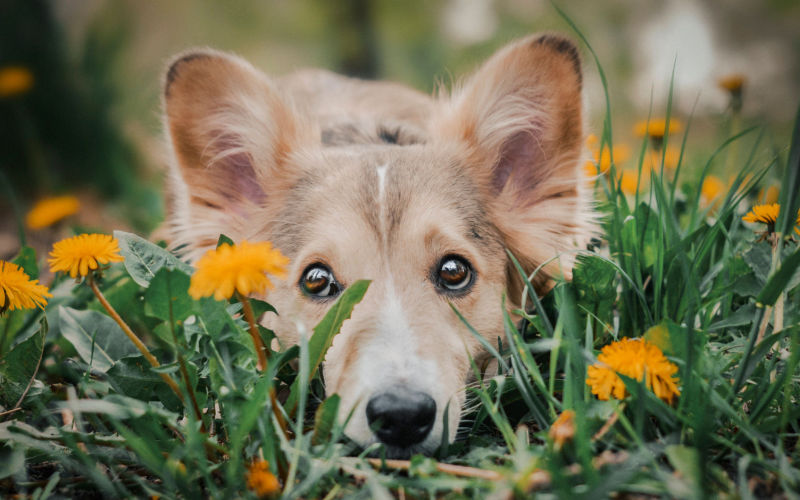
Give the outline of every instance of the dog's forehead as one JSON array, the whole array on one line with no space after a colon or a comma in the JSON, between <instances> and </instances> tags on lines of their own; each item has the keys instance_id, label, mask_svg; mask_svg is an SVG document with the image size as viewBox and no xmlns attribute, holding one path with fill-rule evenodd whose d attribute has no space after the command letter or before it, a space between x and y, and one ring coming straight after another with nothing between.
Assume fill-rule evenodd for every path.
<instances>
[{"instance_id":1,"label":"dog's forehead","mask_svg":"<svg viewBox=\"0 0 800 500\"><path fill-rule=\"evenodd\" d=\"M278 224L271 230L273 240L287 255L295 253L313 236L313 222L324 224L341 224L343 238L348 237L348 228L354 221L369 228L373 234L386 236L392 244L391 238L403 238L408 232L403 229L417 228L427 220L448 225L479 245L488 245L496 239L496 230L490 220L480 196L478 185L466 166L451 154L423 145L414 146L364 147L357 150L326 151L312 160L306 158L304 174L288 196Z\"/></svg>"}]
</instances>

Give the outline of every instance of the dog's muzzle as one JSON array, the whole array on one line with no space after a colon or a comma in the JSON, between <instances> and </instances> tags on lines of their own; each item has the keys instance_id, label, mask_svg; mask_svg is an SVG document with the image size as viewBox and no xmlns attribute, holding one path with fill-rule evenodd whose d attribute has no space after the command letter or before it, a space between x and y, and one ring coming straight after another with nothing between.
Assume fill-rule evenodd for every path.
<instances>
[{"instance_id":1,"label":"dog's muzzle","mask_svg":"<svg viewBox=\"0 0 800 500\"><path fill-rule=\"evenodd\" d=\"M374 431L379 440L387 445L406 448L420 443L428 436L435 422L436 408L436 403L432 397L423 392L410 390L400 386L393 386L388 390L372 396L368 402L366 409L366 414L370 428Z\"/></svg>"}]
</instances>

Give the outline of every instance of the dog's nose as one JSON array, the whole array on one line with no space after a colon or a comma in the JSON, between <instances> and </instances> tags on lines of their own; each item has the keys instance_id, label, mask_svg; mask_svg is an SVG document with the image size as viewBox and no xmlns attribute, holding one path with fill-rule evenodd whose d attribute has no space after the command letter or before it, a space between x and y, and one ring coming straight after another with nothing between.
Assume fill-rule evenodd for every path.
<instances>
[{"instance_id":1,"label":"dog's nose","mask_svg":"<svg viewBox=\"0 0 800 500\"><path fill-rule=\"evenodd\" d=\"M433 398L424 392L414 391L401 387L397 387L371 397L366 408L368 423L382 443L389 445L407 447L423 441L433 427L436 413L436 404Z\"/></svg>"}]
</instances>

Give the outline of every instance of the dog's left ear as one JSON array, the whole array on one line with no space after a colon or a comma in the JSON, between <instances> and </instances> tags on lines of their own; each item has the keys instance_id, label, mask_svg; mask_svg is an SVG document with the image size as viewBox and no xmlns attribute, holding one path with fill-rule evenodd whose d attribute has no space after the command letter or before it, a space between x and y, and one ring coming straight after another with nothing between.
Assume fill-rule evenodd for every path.
<instances>
[{"instance_id":1,"label":"dog's left ear","mask_svg":"<svg viewBox=\"0 0 800 500\"><path fill-rule=\"evenodd\" d=\"M526 38L505 47L491 57L442 107L432 121L431 132L435 140L459 143L466 154L465 160L482 189L494 223L502 233L507 247L520 259L528 272L560 253L563 258L544 267L545 275L569 274L572 259L569 251L586 242L593 230L591 196L578 161L582 150L582 104L580 59L576 48L572 42L558 35L547 34Z\"/></svg>"}]
</instances>

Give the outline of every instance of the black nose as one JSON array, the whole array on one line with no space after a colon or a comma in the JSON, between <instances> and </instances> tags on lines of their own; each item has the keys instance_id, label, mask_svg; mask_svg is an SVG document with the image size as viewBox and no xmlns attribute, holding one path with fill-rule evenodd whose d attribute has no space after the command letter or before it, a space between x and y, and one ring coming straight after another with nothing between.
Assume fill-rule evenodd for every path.
<instances>
[{"instance_id":1,"label":"black nose","mask_svg":"<svg viewBox=\"0 0 800 500\"><path fill-rule=\"evenodd\" d=\"M373 430L381 442L389 445L406 447L423 441L433 427L436 411L436 404L433 398L425 393L398 387L371 397L366 408L366 412L369 425Z\"/></svg>"}]
</instances>

